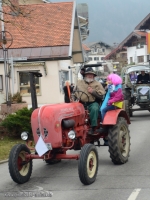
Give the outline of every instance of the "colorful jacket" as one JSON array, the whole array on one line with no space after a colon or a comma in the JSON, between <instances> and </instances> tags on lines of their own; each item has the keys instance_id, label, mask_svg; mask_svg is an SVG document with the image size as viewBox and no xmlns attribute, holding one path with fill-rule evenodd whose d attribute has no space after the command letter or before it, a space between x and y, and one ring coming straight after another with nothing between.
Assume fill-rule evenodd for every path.
<instances>
[{"instance_id":1,"label":"colorful jacket","mask_svg":"<svg viewBox=\"0 0 150 200\"><path fill-rule=\"evenodd\" d=\"M107 93L100 109L100 110L104 109L106 106L111 105L112 105L112 103L120 101L123 101L124 99L124 97L122 91L122 85L120 84L118 85L112 87L114 88L109 89L109 87Z\"/></svg>"}]
</instances>

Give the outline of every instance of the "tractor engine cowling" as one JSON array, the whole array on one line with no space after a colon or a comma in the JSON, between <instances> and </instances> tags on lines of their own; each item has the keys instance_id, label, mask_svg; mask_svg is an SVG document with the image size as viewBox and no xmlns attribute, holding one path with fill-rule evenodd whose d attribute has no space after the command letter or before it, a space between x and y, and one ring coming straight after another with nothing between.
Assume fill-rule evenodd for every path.
<instances>
[{"instance_id":1,"label":"tractor engine cowling","mask_svg":"<svg viewBox=\"0 0 150 200\"><path fill-rule=\"evenodd\" d=\"M33 135L35 143L36 144L40 136L41 135L45 143L50 143L52 146L52 148L60 148L62 145L62 125L64 129L65 128L71 128L82 125L85 123L85 111L84 107L81 103L75 102L73 103L68 103L56 104L46 105L39 108L33 111L31 118L31 123Z\"/></svg>"}]
</instances>

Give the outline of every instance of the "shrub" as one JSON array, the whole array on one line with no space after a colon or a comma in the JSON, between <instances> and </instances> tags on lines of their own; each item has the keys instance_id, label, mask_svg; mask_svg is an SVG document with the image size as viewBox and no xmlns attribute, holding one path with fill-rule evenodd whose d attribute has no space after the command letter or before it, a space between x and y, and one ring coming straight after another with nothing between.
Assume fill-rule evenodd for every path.
<instances>
[{"instance_id":1,"label":"shrub","mask_svg":"<svg viewBox=\"0 0 150 200\"><path fill-rule=\"evenodd\" d=\"M21 103L22 101L22 97L18 91L17 93L15 93L12 97L12 104L13 102L17 103Z\"/></svg>"},{"instance_id":2,"label":"shrub","mask_svg":"<svg viewBox=\"0 0 150 200\"><path fill-rule=\"evenodd\" d=\"M30 123L31 115L33 110L31 109L24 108L17 111L17 112L13 114L9 114L0 124L2 126L6 128L10 136L20 136L21 132L26 131L30 133L30 134L32 133L31 126L31 121Z\"/></svg>"},{"instance_id":3,"label":"shrub","mask_svg":"<svg viewBox=\"0 0 150 200\"><path fill-rule=\"evenodd\" d=\"M8 102L9 100L12 104L15 103L24 103L26 102L22 100L22 96L21 96L20 92L16 92L16 93L12 95L12 94L9 93L8 96ZM6 103L6 98L4 103L5 105Z\"/></svg>"}]
</instances>

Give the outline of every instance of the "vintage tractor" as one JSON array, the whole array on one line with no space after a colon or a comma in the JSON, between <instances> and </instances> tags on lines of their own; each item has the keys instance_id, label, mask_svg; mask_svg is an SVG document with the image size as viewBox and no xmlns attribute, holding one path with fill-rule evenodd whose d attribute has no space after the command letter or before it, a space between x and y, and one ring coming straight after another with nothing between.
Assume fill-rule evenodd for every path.
<instances>
[{"instance_id":1,"label":"vintage tractor","mask_svg":"<svg viewBox=\"0 0 150 200\"><path fill-rule=\"evenodd\" d=\"M132 65L134 66L129 66L124 68L122 74L122 78L124 77L123 87L124 97L126 104L126 110L127 114L131 117L133 116L133 112L136 111L148 110L150 113L150 80L145 81L141 81L141 83L137 83L137 81L131 81L130 78L130 73L132 72L136 73L136 72L140 73L142 71L146 71L144 72L149 73L150 71L150 66L148 65Z\"/></svg>"},{"instance_id":2,"label":"vintage tractor","mask_svg":"<svg viewBox=\"0 0 150 200\"><path fill-rule=\"evenodd\" d=\"M100 138L108 137L108 146L111 160L115 164L125 164L128 160L130 149L130 136L128 126L130 122L125 110L121 109L117 109L112 111L107 112L102 126L105 128L103 133L97 133L93 135L89 135L88 131L90 128L90 122L88 110L85 108L87 107L78 101L70 103L65 103L50 105L45 105L41 107L34 110L31 117L31 123L33 135L35 146L34 153L31 153L32 148L29 147L28 133L24 131L21 135L22 139L27 141L26 145L24 144L18 144L13 147L10 153L9 160L9 171L12 178L14 182L21 184L27 182L30 178L32 171L32 159L42 159L47 163L51 163L59 161L63 159L74 159L78 160L78 171L80 180L83 184L88 185L94 182L96 178L98 169L98 157L97 146L104 146L100 144ZM67 154L67 150L81 150L80 153L72 154L74 155ZM100 128L100 125L96 128Z\"/></svg>"}]
</instances>

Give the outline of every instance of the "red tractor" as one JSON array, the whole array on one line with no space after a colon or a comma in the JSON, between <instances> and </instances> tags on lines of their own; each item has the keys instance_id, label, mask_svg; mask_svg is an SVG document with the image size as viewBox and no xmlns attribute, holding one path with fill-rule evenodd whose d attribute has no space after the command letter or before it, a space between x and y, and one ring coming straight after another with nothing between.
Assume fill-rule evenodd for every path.
<instances>
[{"instance_id":1,"label":"red tractor","mask_svg":"<svg viewBox=\"0 0 150 200\"><path fill-rule=\"evenodd\" d=\"M32 171L32 159L42 159L47 163L51 163L59 161L62 159L74 159L78 160L78 171L80 180L83 184L88 185L94 182L96 178L98 169L98 154L96 146L101 146L100 142L100 138L108 138L108 146L111 160L115 164L125 164L128 160L130 149L130 136L128 126L130 122L125 110L121 109L117 109L112 111L108 111L105 116L103 124L105 128L103 133L98 133L93 135L89 135L88 131L90 127L89 113L85 106L77 101L72 103L66 103L51 105L46 105L41 107L34 110L31 117L31 123L34 141L35 145L34 154L29 151L34 149L29 147L28 133L24 131L21 135L22 139L27 141L26 145L24 144L18 144L13 147L10 153L9 160L9 171L12 178L14 182L21 184L27 182L30 178ZM67 154L67 150L81 150L79 154L75 154L71 155ZM100 125L96 128L100 128Z\"/></svg>"}]
</instances>

